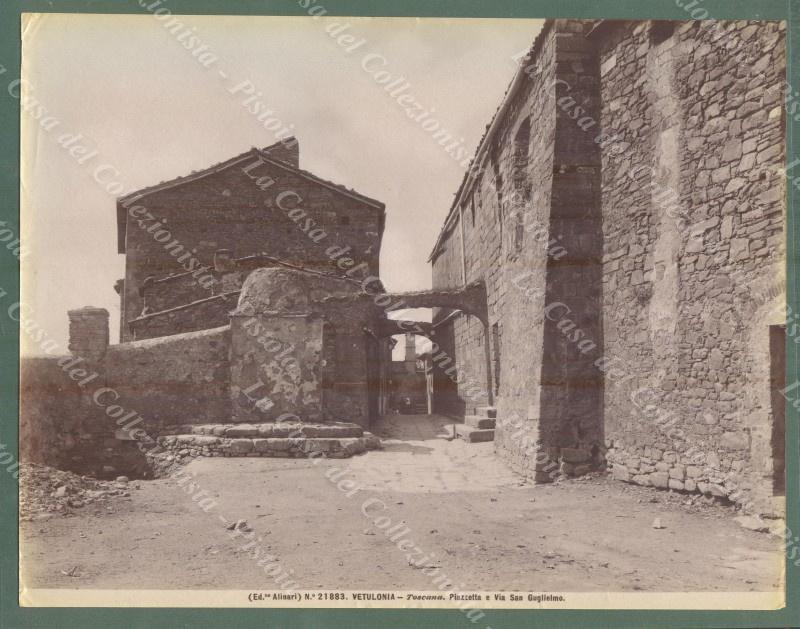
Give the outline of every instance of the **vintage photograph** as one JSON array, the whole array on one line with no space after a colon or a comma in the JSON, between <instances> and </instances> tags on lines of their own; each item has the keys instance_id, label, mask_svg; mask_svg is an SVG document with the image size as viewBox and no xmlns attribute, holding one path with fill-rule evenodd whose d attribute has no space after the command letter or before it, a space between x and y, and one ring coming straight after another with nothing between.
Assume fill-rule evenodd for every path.
<instances>
[{"instance_id":1,"label":"vintage photograph","mask_svg":"<svg viewBox=\"0 0 800 629\"><path fill-rule=\"evenodd\" d=\"M5 82L21 108L21 228L0 233L21 266L21 301L2 291L3 307L20 326L20 604L24 606L399 607L459 609L468 625L490 626L496 609L783 609L787 563L800 566L800 538L785 523L785 414L800 405L800 382L786 379L786 347L799 341L798 313L786 304L786 194L799 184L800 159L786 159L785 126L800 117L800 94L786 78L786 22L719 19L686 3L682 20L379 18L333 16L317 0L297 0L305 16L184 16L163 0L138 0L139 15L23 14L21 78Z\"/></svg>"}]
</instances>

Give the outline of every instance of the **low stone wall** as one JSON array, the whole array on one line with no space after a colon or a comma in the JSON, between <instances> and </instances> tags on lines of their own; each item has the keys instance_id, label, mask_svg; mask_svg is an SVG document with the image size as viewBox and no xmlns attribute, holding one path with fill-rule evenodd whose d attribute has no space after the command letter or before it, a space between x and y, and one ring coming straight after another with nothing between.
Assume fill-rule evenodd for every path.
<instances>
[{"instance_id":1,"label":"low stone wall","mask_svg":"<svg viewBox=\"0 0 800 629\"><path fill-rule=\"evenodd\" d=\"M151 466L136 440L146 434L156 438L164 427L187 423L219 421L230 417L229 374L229 328L217 329L108 347L103 355L95 360L87 360L82 355L25 358L21 359L20 460L45 464L73 471L107 478L122 474L136 477L151 475Z\"/></svg>"},{"instance_id":2,"label":"low stone wall","mask_svg":"<svg viewBox=\"0 0 800 629\"><path fill-rule=\"evenodd\" d=\"M64 468L70 450L79 449L82 436L87 434L84 424L87 419L82 409L81 390L59 365L70 360L72 356L24 357L20 364L20 419L19 430L20 460L27 462L36 462ZM94 443L86 443L89 449L94 447Z\"/></svg>"},{"instance_id":3,"label":"low stone wall","mask_svg":"<svg viewBox=\"0 0 800 629\"><path fill-rule=\"evenodd\" d=\"M21 359L20 412L20 461L39 463L83 474L89 474L104 478L112 478L120 474L138 477L148 475L148 464L134 440L117 438L118 424L93 401L93 396L106 387L105 377L100 367L81 358L67 355L50 357L30 357Z\"/></svg>"},{"instance_id":4,"label":"low stone wall","mask_svg":"<svg viewBox=\"0 0 800 629\"><path fill-rule=\"evenodd\" d=\"M135 408L138 414L144 417L144 429L148 432L160 433L164 427L177 424L227 421L231 416L229 351L230 345L230 331L228 325L220 328L109 346L105 360L106 386L114 389L120 396L120 404L128 408Z\"/></svg>"}]
</instances>

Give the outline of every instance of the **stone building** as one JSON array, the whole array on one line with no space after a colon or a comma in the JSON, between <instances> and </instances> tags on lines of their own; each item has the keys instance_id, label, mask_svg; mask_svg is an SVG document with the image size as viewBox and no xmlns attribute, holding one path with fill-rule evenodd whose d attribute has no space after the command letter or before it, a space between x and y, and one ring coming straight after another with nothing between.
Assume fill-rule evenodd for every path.
<instances>
[{"instance_id":1,"label":"stone building","mask_svg":"<svg viewBox=\"0 0 800 629\"><path fill-rule=\"evenodd\" d=\"M289 139L262 150L254 149L208 169L128 195L117 202L119 250L126 255L126 278L116 283L121 305L121 343L109 344L109 312L91 307L70 311L70 355L27 358L22 360L21 451L23 459L101 475L153 475L171 462L193 456L349 456L380 445L366 430L387 408L392 336L413 322L389 321L385 306L399 298L386 292L379 278L379 257L385 217L384 204L299 169L297 140Z\"/></svg>"},{"instance_id":2,"label":"stone building","mask_svg":"<svg viewBox=\"0 0 800 629\"><path fill-rule=\"evenodd\" d=\"M299 168L299 143L293 137L262 149L254 149L206 169L132 193L117 201L118 252L125 255L125 276L115 287L120 296L121 342L204 329L225 324L246 275L254 269L283 262L314 271L358 278L379 277L380 246L385 222L385 205Z\"/></svg>"},{"instance_id":3,"label":"stone building","mask_svg":"<svg viewBox=\"0 0 800 629\"><path fill-rule=\"evenodd\" d=\"M461 416L489 403L497 407L496 449L514 468L542 481L608 464L616 478L644 485L723 496L758 510L769 511L771 497L782 493L783 463L784 274L785 174L784 124L785 24L776 22L689 22L548 20L518 71L490 125L461 184L431 254L434 289L452 289L482 283L488 304L485 319L452 308L435 311L436 410Z\"/></svg>"}]
</instances>

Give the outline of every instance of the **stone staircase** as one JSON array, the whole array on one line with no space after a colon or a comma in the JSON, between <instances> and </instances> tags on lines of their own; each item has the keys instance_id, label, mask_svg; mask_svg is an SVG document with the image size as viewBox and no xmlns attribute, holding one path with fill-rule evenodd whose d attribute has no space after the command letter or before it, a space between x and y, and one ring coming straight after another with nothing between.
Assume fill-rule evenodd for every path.
<instances>
[{"instance_id":1,"label":"stone staircase","mask_svg":"<svg viewBox=\"0 0 800 629\"><path fill-rule=\"evenodd\" d=\"M476 414L470 414L466 415L462 424L454 424L455 432L454 436L471 443L494 441L494 437L496 421L496 407L477 407L475 410Z\"/></svg>"},{"instance_id":2,"label":"stone staircase","mask_svg":"<svg viewBox=\"0 0 800 629\"><path fill-rule=\"evenodd\" d=\"M344 422L318 423L273 422L256 424L230 423L187 425L172 426L162 431L157 440L165 456L172 456L178 462L185 458L201 456L299 458L304 457L345 458L371 450L381 448L380 440L357 424Z\"/></svg>"}]
</instances>

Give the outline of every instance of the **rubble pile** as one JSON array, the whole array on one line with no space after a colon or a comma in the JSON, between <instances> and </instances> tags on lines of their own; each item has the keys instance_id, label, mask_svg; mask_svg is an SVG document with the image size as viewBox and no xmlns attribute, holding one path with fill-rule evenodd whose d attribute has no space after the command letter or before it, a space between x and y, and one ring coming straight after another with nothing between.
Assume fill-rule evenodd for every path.
<instances>
[{"instance_id":1,"label":"rubble pile","mask_svg":"<svg viewBox=\"0 0 800 629\"><path fill-rule=\"evenodd\" d=\"M130 495L130 488L127 477L122 476L113 481L104 481L35 463L26 463L20 466L20 520L34 520L53 514L67 515L77 509L93 504L101 503L115 497L126 497Z\"/></svg>"}]
</instances>

